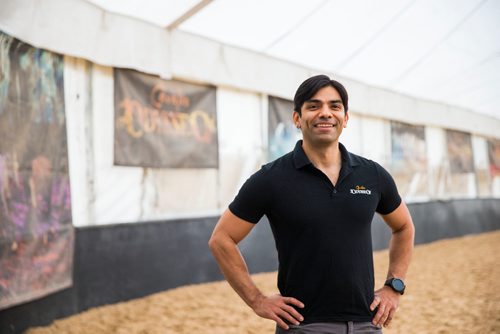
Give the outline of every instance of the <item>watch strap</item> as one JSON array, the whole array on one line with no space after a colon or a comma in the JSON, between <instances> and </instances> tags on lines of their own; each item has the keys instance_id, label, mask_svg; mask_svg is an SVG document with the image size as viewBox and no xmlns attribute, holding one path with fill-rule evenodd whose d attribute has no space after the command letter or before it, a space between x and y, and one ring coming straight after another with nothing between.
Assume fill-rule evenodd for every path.
<instances>
[{"instance_id":1,"label":"watch strap","mask_svg":"<svg viewBox=\"0 0 500 334\"><path fill-rule=\"evenodd\" d=\"M406 286L403 280L398 278L390 278L385 281L384 285L387 286L391 287L394 291L399 293L403 296ZM402 285L402 288L397 288L394 283L395 280L399 281Z\"/></svg>"}]
</instances>

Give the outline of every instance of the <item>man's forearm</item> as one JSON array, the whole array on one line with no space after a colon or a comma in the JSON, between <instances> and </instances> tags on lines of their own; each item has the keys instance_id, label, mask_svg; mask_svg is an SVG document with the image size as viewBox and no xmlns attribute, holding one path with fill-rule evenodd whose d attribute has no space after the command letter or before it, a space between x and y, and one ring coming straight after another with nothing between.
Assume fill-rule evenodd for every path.
<instances>
[{"instance_id":1,"label":"man's forearm","mask_svg":"<svg viewBox=\"0 0 500 334\"><path fill-rule=\"evenodd\" d=\"M248 306L249 305L258 316L275 321L279 327L286 329L290 328L287 323L298 325L303 319L302 315L292 306L303 308L304 304L295 298L284 296L277 294L270 296L264 296L251 279L247 266L244 259L241 254L237 245L248 233L253 226L253 224L243 221L241 221L227 209L215 229L209 242L209 246L220 268L226 279L232 287Z\"/></svg>"},{"instance_id":2,"label":"man's forearm","mask_svg":"<svg viewBox=\"0 0 500 334\"><path fill-rule=\"evenodd\" d=\"M223 238L211 241L210 248L224 276L231 286L247 305L249 305L252 309L259 298L264 296L251 279L247 266L236 244L232 240Z\"/></svg>"},{"instance_id":3,"label":"man's forearm","mask_svg":"<svg viewBox=\"0 0 500 334\"><path fill-rule=\"evenodd\" d=\"M389 267L387 277L395 277L403 279L405 278L411 259L414 241L414 226L411 220L402 227L402 228L396 231L393 231L390 243L389 254Z\"/></svg>"}]
</instances>

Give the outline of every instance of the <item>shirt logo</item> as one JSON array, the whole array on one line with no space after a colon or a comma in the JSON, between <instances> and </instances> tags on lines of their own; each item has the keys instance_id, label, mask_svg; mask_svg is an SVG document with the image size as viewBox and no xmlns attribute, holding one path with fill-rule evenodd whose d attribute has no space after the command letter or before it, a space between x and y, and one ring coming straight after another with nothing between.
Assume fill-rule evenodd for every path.
<instances>
[{"instance_id":1,"label":"shirt logo","mask_svg":"<svg viewBox=\"0 0 500 334\"><path fill-rule=\"evenodd\" d=\"M371 190L367 189L363 186L357 185L354 189L350 189L350 193L353 194L360 194L371 195Z\"/></svg>"}]
</instances>

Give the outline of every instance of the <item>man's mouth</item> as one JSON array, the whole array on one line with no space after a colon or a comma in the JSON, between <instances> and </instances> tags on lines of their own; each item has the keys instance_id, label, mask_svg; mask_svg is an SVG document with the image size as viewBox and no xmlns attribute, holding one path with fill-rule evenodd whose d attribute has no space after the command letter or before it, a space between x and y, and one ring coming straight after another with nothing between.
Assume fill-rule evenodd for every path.
<instances>
[{"instance_id":1,"label":"man's mouth","mask_svg":"<svg viewBox=\"0 0 500 334\"><path fill-rule=\"evenodd\" d=\"M317 123L319 124L315 124L314 127L323 128L330 128L335 126L335 124L329 123Z\"/></svg>"}]
</instances>

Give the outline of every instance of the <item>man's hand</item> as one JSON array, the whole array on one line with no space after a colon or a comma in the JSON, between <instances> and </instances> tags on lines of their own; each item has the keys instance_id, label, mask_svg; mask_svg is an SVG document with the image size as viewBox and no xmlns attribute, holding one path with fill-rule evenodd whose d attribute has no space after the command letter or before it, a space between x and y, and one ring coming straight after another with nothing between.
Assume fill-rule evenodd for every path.
<instances>
[{"instance_id":1,"label":"man's hand","mask_svg":"<svg viewBox=\"0 0 500 334\"><path fill-rule=\"evenodd\" d=\"M255 313L261 317L273 320L277 323L278 326L286 330L290 327L287 324L284 320L291 324L298 325L303 319L302 315L297 312L291 305L301 308L303 308L304 304L298 300L292 297L284 297L278 294L277 295L267 296L260 296L256 301L252 307Z\"/></svg>"},{"instance_id":2,"label":"man's hand","mask_svg":"<svg viewBox=\"0 0 500 334\"><path fill-rule=\"evenodd\" d=\"M370 308L373 312L378 306L378 310L372 322L375 326L383 327L381 326L387 327L390 323L399 304L399 299L401 295L390 288L391 287L384 286L384 287L376 291L374 300L370 306Z\"/></svg>"}]
</instances>

